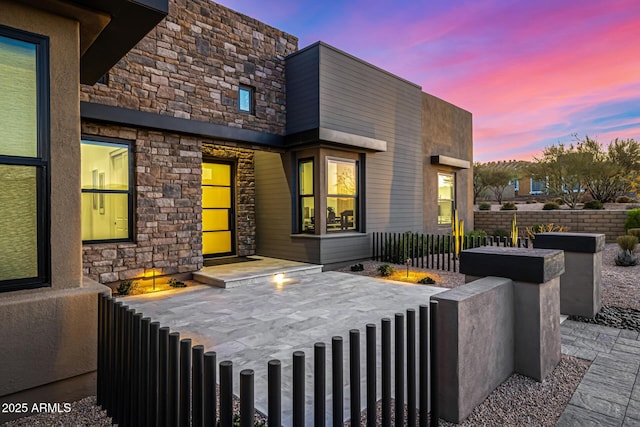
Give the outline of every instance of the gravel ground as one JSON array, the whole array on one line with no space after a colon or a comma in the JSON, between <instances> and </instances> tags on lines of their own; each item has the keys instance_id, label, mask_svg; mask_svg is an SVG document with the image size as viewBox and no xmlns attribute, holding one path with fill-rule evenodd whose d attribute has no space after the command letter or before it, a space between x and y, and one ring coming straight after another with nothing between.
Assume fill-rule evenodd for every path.
<instances>
[{"instance_id":1,"label":"gravel ground","mask_svg":"<svg viewBox=\"0 0 640 427\"><path fill-rule=\"evenodd\" d=\"M589 366L590 362L563 355L560 363L549 377L539 384L530 378L515 374L502 384L479 406L461 426L553 426L560 415ZM610 325L609 321L612 316L621 319L629 316L640 323L640 272L640 266L628 267L616 267L613 261L617 253L617 244L607 244L603 257L602 301L605 306L599 323ZM95 403L95 396L72 403L72 410L67 414L43 414L21 419L5 424L6 427L23 426L111 426L111 420ZM464 280L463 274L423 269L412 269L428 273L437 280L435 286L450 288L462 285ZM367 261L362 263L365 271L352 273L372 277L377 275L376 267L382 263ZM338 271L351 272L349 266ZM454 425L442 421L441 425L447 426ZM362 419L366 421L366 412L363 412ZM630 327L625 324L617 327Z\"/></svg>"}]
</instances>

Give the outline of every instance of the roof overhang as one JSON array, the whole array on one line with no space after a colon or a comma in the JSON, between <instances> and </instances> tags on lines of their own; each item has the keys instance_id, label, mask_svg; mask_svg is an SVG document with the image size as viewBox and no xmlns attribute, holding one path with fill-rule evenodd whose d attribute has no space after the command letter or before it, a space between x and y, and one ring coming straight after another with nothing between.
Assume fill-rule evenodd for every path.
<instances>
[{"instance_id":1,"label":"roof overhang","mask_svg":"<svg viewBox=\"0 0 640 427\"><path fill-rule=\"evenodd\" d=\"M76 20L80 23L80 83L92 85L110 69L168 14L168 0L22 0L22 2L36 8Z\"/></svg>"},{"instance_id":2,"label":"roof overhang","mask_svg":"<svg viewBox=\"0 0 640 427\"><path fill-rule=\"evenodd\" d=\"M285 138L286 147L290 148L295 146L315 144L325 144L332 145L343 148L355 149L359 151L382 152L387 151L387 141L377 139L360 135L336 130L323 127L312 129L294 134L287 135Z\"/></svg>"},{"instance_id":3,"label":"roof overhang","mask_svg":"<svg viewBox=\"0 0 640 427\"><path fill-rule=\"evenodd\" d=\"M432 155L431 158L431 164L447 166L460 169L470 169L471 165L470 161L442 155Z\"/></svg>"}]
</instances>

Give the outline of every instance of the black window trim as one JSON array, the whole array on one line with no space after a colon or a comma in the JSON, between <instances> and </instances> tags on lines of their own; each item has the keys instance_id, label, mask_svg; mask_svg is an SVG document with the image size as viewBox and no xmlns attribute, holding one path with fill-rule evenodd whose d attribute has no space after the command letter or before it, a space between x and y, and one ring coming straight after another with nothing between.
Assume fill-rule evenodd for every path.
<instances>
[{"instance_id":1,"label":"black window trim","mask_svg":"<svg viewBox=\"0 0 640 427\"><path fill-rule=\"evenodd\" d=\"M108 239L86 240L81 241L83 245L97 244L120 243L134 242L134 220L135 206L134 163L134 153L135 141L123 139L90 135L81 135L81 144L85 141L90 141L108 143L114 144L127 145L129 151L128 177L128 190L86 189L81 189L81 193L106 194L127 194L128 205L127 209L128 219L128 234L127 238L117 239Z\"/></svg>"},{"instance_id":2,"label":"black window trim","mask_svg":"<svg viewBox=\"0 0 640 427\"><path fill-rule=\"evenodd\" d=\"M343 230L338 229L330 230L325 226L325 233L330 234L352 232L362 232L361 222L360 221L362 215L361 210L361 184L362 180L360 167L361 157L357 160L348 158L331 155L332 156L326 156L325 161L325 174L327 177L327 182L324 183L325 187L325 200L331 197L338 198L349 198L354 199L354 205L356 209L355 217L356 225L355 229ZM356 194L352 196L350 195L333 194L328 192L328 167L329 161L335 161L347 163L353 163L355 167L356 186L355 190Z\"/></svg>"},{"instance_id":3,"label":"black window trim","mask_svg":"<svg viewBox=\"0 0 640 427\"><path fill-rule=\"evenodd\" d=\"M50 240L50 170L49 166L50 152L50 94L49 37L6 26L0 24L0 36L32 44L36 48L37 143L37 157L28 157L0 155L0 164L30 166L36 168L36 193L37 229L36 233L37 243L37 277L14 279L0 281L0 292L4 292L45 287L51 287L51 278L50 255L51 251Z\"/></svg>"},{"instance_id":4,"label":"black window trim","mask_svg":"<svg viewBox=\"0 0 640 427\"><path fill-rule=\"evenodd\" d=\"M248 85L240 84L238 87L238 111L243 114L254 115L255 113L255 88ZM240 95L243 90L247 91L250 97L249 104L249 110L242 110L240 100Z\"/></svg>"},{"instance_id":5,"label":"black window trim","mask_svg":"<svg viewBox=\"0 0 640 427\"><path fill-rule=\"evenodd\" d=\"M316 198L315 177L316 169L315 160L313 156L298 159L296 175L297 179L297 221L296 221L298 233L309 234L315 234L315 230L317 229L317 220L314 226L314 231L303 231L303 218L302 220L303 208L302 203L304 198L311 198L314 202L314 212L316 209ZM310 162L312 166L312 183L313 181L312 190L312 194L301 194L301 188L302 182L300 178L300 168L301 164Z\"/></svg>"}]
</instances>

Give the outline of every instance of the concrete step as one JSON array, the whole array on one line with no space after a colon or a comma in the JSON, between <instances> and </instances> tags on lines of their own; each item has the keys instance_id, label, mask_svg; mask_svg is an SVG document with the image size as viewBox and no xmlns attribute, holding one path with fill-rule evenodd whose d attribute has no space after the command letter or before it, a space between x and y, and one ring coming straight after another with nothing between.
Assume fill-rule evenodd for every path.
<instances>
[{"instance_id":1,"label":"concrete step","mask_svg":"<svg viewBox=\"0 0 640 427\"><path fill-rule=\"evenodd\" d=\"M212 286L223 288L232 288L242 286L253 286L263 284L274 283L276 280L276 275L281 274L285 275L280 280L288 281L299 277L314 274L322 273L322 265L306 264L302 265L276 268L269 268L259 271L248 272L245 274L235 274L231 276L222 274L216 274L215 272L201 271L193 273L193 279L198 282Z\"/></svg>"}]
</instances>

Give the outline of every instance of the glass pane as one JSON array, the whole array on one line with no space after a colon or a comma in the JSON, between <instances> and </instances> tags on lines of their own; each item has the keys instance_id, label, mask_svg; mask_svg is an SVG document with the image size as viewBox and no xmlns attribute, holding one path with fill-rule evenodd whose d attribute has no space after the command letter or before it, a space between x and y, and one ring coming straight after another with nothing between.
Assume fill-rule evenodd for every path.
<instances>
[{"instance_id":1,"label":"glass pane","mask_svg":"<svg viewBox=\"0 0 640 427\"><path fill-rule=\"evenodd\" d=\"M454 200L454 176L447 174L438 174L438 200Z\"/></svg>"},{"instance_id":2,"label":"glass pane","mask_svg":"<svg viewBox=\"0 0 640 427\"><path fill-rule=\"evenodd\" d=\"M209 254L226 253L231 252L231 231L219 231L217 232L203 232L203 254Z\"/></svg>"},{"instance_id":3,"label":"glass pane","mask_svg":"<svg viewBox=\"0 0 640 427\"><path fill-rule=\"evenodd\" d=\"M242 87L240 87L239 90L239 107L240 111L247 112L251 112L251 89Z\"/></svg>"},{"instance_id":4,"label":"glass pane","mask_svg":"<svg viewBox=\"0 0 640 427\"><path fill-rule=\"evenodd\" d=\"M327 170L328 182L328 194L339 195L356 195L357 188L356 171L356 163L354 162L333 160L328 160Z\"/></svg>"},{"instance_id":5,"label":"glass pane","mask_svg":"<svg viewBox=\"0 0 640 427\"><path fill-rule=\"evenodd\" d=\"M302 161L299 166L299 175L300 195L314 195L313 186L313 161Z\"/></svg>"},{"instance_id":6,"label":"glass pane","mask_svg":"<svg viewBox=\"0 0 640 427\"><path fill-rule=\"evenodd\" d=\"M308 197L301 197L301 218L302 232L313 232L315 229L314 196Z\"/></svg>"},{"instance_id":7,"label":"glass pane","mask_svg":"<svg viewBox=\"0 0 640 427\"><path fill-rule=\"evenodd\" d=\"M204 186L202 189L202 208L231 208L231 188L227 187L215 187Z\"/></svg>"},{"instance_id":8,"label":"glass pane","mask_svg":"<svg viewBox=\"0 0 640 427\"><path fill-rule=\"evenodd\" d=\"M91 240L126 239L129 237L128 223L128 195L124 194L86 193L85 191L82 195L82 240Z\"/></svg>"},{"instance_id":9,"label":"glass pane","mask_svg":"<svg viewBox=\"0 0 640 427\"><path fill-rule=\"evenodd\" d=\"M81 146L81 184L83 189L96 189L119 190L127 191L129 188L129 148L127 144L107 143L83 140Z\"/></svg>"},{"instance_id":10,"label":"glass pane","mask_svg":"<svg viewBox=\"0 0 640 427\"><path fill-rule=\"evenodd\" d=\"M438 224L451 224L453 215L453 201L438 201Z\"/></svg>"},{"instance_id":11,"label":"glass pane","mask_svg":"<svg viewBox=\"0 0 640 427\"><path fill-rule=\"evenodd\" d=\"M0 155L5 155L31 157L37 157L37 85L36 62L36 47L32 44L0 36Z\"/></svg>"},{"instance_id":12,"label":"glass pane","mask_svg":"<svg viewBox=\"0 0 640 427\"><path fill-rule=\"evenodd\" d=\"M354 198L327 197L327 231L352 230L357 230L356 211L356 199Z\"/></svg>"},{"instance_id":13,"label":"glass pane","mask_svg":"<svg viewBox=\"0 0 640 427\"><path fill-rule=\"evenodd\" d=\"M202 166L202 185L208 185L231 186L231 165L225 164L203 163Z\"/></svg>"},{"instance_id":14,"label":"glass pane","mask_svg":"<svg viewBox=\"0 0 640 427\"><path fill-rule=\"evenodd\" d=\"M226 209L204 209L202 212L202 217L203 231L229 230L229 211Z\"/></svg>"},{"instance_id":15,"label":"glass pane","mask_svg":"<svg viewBox=\"0 0 640 427\"><path fill-rule=\"evenodd\" d=\"M37 214L36 167L0 165L0 281L34 277L38 277L37 224Z\"/></svg>"}]
</instances>

